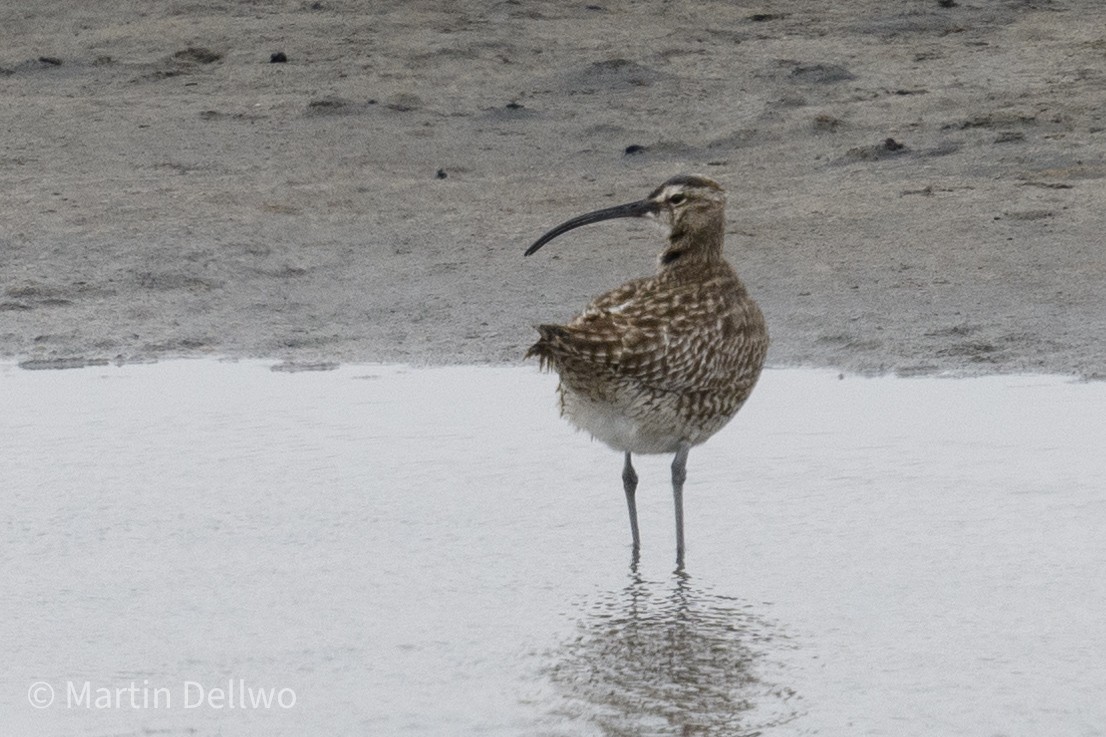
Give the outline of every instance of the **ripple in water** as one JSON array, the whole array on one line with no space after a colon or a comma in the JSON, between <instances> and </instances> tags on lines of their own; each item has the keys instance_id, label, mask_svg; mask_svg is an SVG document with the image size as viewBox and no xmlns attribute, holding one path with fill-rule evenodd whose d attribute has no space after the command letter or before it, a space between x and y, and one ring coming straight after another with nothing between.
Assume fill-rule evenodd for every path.
<instances>
[{"instance_id":1,"label":"ripple in water","mask_svg":"<svg viewBox=\"0 0 1106 737\"><path fill-rule=\"evenodd\" d=\"M716 595L694 585L688 574L678 573L668 582L647 581L633 571L625 588L602 595L586 609L575 636L550 653L546 673L564 697L555 714L560 717L591 722L605 735L725 735L729 737L759 734L763 729L789 722L800 714L799 696L788 686L773 682L768 674L779 669L763 655L768 646L777 651L786 637L776 626L754 613L752 606L732 597Z\"/></svg>"}]
</instances>

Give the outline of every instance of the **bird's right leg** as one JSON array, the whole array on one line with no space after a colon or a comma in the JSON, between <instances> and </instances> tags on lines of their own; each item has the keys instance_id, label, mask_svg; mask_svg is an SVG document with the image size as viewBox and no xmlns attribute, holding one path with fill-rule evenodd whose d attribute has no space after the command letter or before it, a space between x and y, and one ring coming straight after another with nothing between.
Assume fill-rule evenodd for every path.
<instances>
[{"instance_id":1,"label":"bird's right leg","mask_svg":"<svg viewBox=\"0 0 1106 737\"><path fill-rule=\"evenodd\" d=\"M640 550L640 541L636 506L635 495L638 482L638 478L631 462L631 452L626 452L622 476L628 509L633 543L633 550L635 557Z\"/></svg>"}]
</instances>

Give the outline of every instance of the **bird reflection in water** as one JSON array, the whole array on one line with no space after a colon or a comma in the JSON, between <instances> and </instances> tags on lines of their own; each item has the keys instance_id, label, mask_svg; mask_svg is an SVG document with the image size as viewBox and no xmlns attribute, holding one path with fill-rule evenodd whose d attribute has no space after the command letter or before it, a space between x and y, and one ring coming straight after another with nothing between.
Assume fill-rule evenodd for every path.
<instances>
[{"instance_id":1,"label":"bird reflection in water","mask_svg":"<svg viewBox=\"0 0 1106 737\"><path fill-rule=\"evenodd\" d=\"M766 651L790 647L785 636L742 601L695 588L689 575L678 571L669 584L645 581L636 570L631 570L629 584L598 599L585 613L575 637L552 653L547 675L565 696L555 716L591 722L605 735L714 735L732 737L759 735L765 728L789 722L799 715L799 697L788 687L769 682L765 673L773 668Z\"/></svg>"}]
</instances>

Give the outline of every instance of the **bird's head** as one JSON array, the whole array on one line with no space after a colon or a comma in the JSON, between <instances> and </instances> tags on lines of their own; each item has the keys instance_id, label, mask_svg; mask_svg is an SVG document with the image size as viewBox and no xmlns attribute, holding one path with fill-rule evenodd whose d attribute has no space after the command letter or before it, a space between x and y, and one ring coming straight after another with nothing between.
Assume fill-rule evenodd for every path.
<instances>
[{"instance_id":1,"label":"bird's head","mask_svg":"<svg viewBox=\"0 0 1106 737\"><path fill-rule=\"evenodd\" d=\"M725 192L719 184L710 178L699 175L677 175L667 180L642 200L595 211L572 218L544 234L525 251L525 255L531 255L551 240L564 233L581 226L609 219L635 217L655 219L668 229L670 240L721 222L725 204Z\"/></svg>"},{"instance_id":2,"label":"bird's head","mask_svg":"<svg viewBox=\"0 0 1106 737\"><path fill-rule=\"evenodd\" d=\"M669 179L653 191L645 201L655 203L654 215L660 223L666 227L670 238L677 237L685 233L706 228L712 222L721 220L726 202L725 191L716 181L701 175L678 175Z\"/></svg>"}]
</instances>

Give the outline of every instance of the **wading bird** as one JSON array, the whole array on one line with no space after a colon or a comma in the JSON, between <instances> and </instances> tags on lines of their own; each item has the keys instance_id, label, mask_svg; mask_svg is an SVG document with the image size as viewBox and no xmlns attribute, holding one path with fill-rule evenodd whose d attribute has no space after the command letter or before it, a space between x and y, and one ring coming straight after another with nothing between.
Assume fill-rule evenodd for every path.
<instances>
[{"instance_id":1,"label":"wading bird","mask_svg":"<svg viewBox=\"0 0 1106 737\"><path fill-rule=\"evenodd\" d=\"M723 255L725 192L717 182L700 175L679 175L667 180L643 200L591 212L568 220L544 234L524 252L528 257L554 238L580 226L616 218L653 218L668 227L667 245L660 254L656 275L629 282L598 297L566 325L537 325L540 338L526 353L559 373L560 412L574 425L626 456L622 476L630 520L635 562L641 549L635 499L638 478L631 461L631 454L675 454L671 467L675 512L678 568L684 566L683 493L689 449L706 441L728 423L745 402L760 375L769 342L764 317Z\"/></svg>"}]
</instances>

